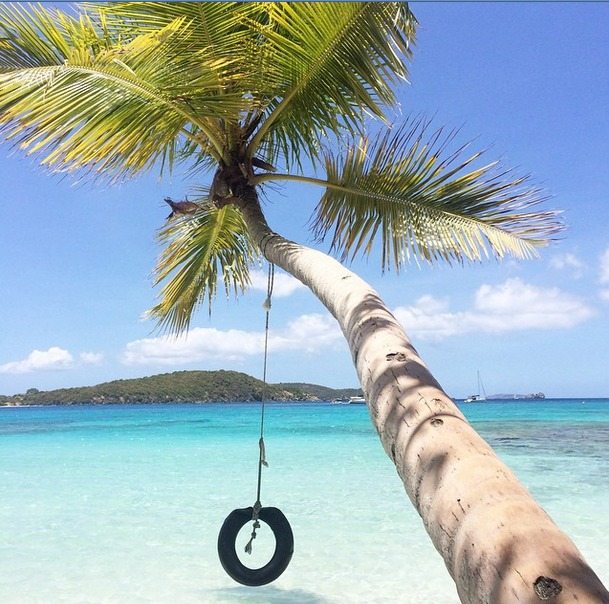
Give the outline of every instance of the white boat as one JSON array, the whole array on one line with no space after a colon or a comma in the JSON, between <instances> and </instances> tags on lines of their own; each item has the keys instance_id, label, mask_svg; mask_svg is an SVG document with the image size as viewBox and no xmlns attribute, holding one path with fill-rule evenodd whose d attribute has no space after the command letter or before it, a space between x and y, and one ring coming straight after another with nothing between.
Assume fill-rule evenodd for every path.
<instances>
[{"instance_id":1,"label":"white boat","mask_svg":"<svg viewBox=\"0 0 609 604\"><path fill-rule=\"evenodd\" d=\"M354 396L349 398L348 404L365 404L366 402L365 398L361 396Z\"/></svg>"},{"instance_id":2,"label":"white boat","mask_svg":"<svg viewBox=\"0 0 609 604\"><path fill-rule=\"evenodd\" d=\"M480 376L480 372L477 370L478 394L473 394L468 397L463 401L466 403L484 401L486 400L486 393Z\"/></svg>"}]
</instances>

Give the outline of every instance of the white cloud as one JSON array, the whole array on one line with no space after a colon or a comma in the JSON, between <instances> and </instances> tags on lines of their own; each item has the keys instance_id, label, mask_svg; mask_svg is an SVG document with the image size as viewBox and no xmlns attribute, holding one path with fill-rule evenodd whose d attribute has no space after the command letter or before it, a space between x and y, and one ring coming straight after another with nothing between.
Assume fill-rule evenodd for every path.
<instances>
[{"instance_id":1,"label":"white cloud","mask_svg":"<svg viewBox=\"0 0 609 604\"><path fill-rule=\"evenodd\" d=\"M261 334L237 330L222 331L212 328L193 328L185 335L177 337L167 336L141 339L128 343L122 354L122 362L127 365L144 364L175 365L190 363L212 358L220 358L228 360L235 360L260 352L262 348Z\"/></svg>"},{"instance_id":2,"label":"white cloud","mask_svg":"<svg viewBox=\"0 0 609 604\"><path fill-rule=\"evenodd\" d=\"M29 373L36 371L50 371L70 369L73 365L74 360L71 354L67 350L54 346L45 351L34 350L24 359L19 361L15 361L0 365L0 373L16 374Z\"/></svg>"},{"instance_id":3,"label":"white cloud","mask_svg":"<svg viewBox=\"0 0 609 604\"><path fill-rule=\"evenodd\" d=\"M250 356L262 353L264 348L264 333L259 331L229 330L224 331L212 328L193 328L184 336L176 337L166 336L137 340L127 344L121 356L121 361L128 365L152 364L161 365L179 365L203 361L208 359L234 361ZM269 348L270 352L285 350L302 350L306 352L314 352L332 345L341 339L342 335L336 323L331 317L317 314L311 314L302 316L288 324L287 328L278 331L272 330L269 335Z\"/></svg>"},{"instance_id":4,"label":"white cloud","mask_svg":"<svg viewBox=\"0 0 609 604\"><path fill-rule=\"evenodd\" d=\"M599 280L601 284L609 284L609 248L601 255L600 262L600 273Z\"/></svg>"},{"instance_id":5,"label":"white cloud","mask_svg":"<svg viewBox=\"0 0 609 604\"><path fill-rule=\"evenodd\" d=\"M423 340L438 340L463 333L463 321L465 313L453 313L449 311L448 299L441 300L428 295L425 295L418 299L414 306L406 307L398 307L392 312L402 324L410 336L415 336Z\"/></svg>"},{"instance_id":6,"label":"white cloud","mask_svg":"<svg viewBox=\"0 0 609 604\"><path fill-rule=\"evenodd\" d=\"M475 292L473 310L457 312L450 312L448 300L439 300L429 296L422 297L412 307L399 307L393 312L403 324L409 334L427 340L440 340L447 337L472 333L502 333L519 330L544 329L564 329L572 327L590 318L595 313L584 300L555 288L543 288L526 283L518 278L512 278L497 286L483 285Z\"/></svg>"},{"instance_id":7,"label":"white cloud","mask_svg":"<svg viewBox=\"0 0 609 604\"><path fill-rule=\"evenodd\" d=\"M585 265L574 253L566 253L554 256L550 260L550 266L555 269L563 271L568 270L574 278L581 278L585 269Z\"/></svg>"},{"instance_id":8,"label":"white cloud","mask_svg":"<svg viewBox=\"0 0 609 604\"><path fill-rule=\"evenodd\" d=\"M81 352L79 357L82 363L88 365L98 365L102 364L105 356L101 353L87 352Z\"/></svg>"},{"instance_id":9,"label":"white cloud","mask_svg":"<svg viewBox=\"0 0 609 604\"><path fill-rule=\"evenodd\" d=\"M471 310L451 311L448 298L440 299L428 295L420 297L413 306L395 308L394 313L410 334L424 340L440 340L448 337L474 333L503 333L516 330L547 329L564 329L572 327L590 318L594 313L584 300L556 288L544 288L526 283L517 277L495 286L483 285L476 291ZM194 328L184 336L176 337L166 336L136 340L127 344L121 356L121 361L128 365L183 365L212 359L218 361L237 361L263 352L264 338L263 331L221 330L210 328ZM269 347L270 352L294 350L310 353L330 348L344 339L335 320L328 315L309 314L300 316L281 330L270 330Z\"/></svg>"},{"instance_id":10,"label":"white cloud","mask_svg":"<svg viewBox=\"0 0 609 604\"><path fill-rule=\"evenodd\" d=\"M290 275L276 270L274 275L273 290L273 296L280 297L286 297L292 295L295 291L306 288L302 283ZM268 275L266 271L256 270L250 272L251 284L251 288L267 292Z\"/></svg>"},{"instance_id":11,"label":"white cloud","mask_svg":"<svg viewBox=\"0 0 609 604\"><path fill-rule=\"evenodd\" d=\"M600 268L599 275L599 283L605 286L609 284L609 247L600 257L599 268ZM600 299L604 301L609 302L609 288L606 287L600 290L599 295Z\"/></svg>"},{"instance_id":12,"label":"white cloud","mask_svg":"<svg viewBox=\"0 0 609 604\"><path fill-rule=\"evenodd\" d=\"M336 321L328 315L314 314L309 314L301 316L289 323L285 330L275 333L271 332L269 340L269 350L273 351L282 350L301 350L310 353L327 348L343 338L342 333Z\"/></svg>"}]
</instances>

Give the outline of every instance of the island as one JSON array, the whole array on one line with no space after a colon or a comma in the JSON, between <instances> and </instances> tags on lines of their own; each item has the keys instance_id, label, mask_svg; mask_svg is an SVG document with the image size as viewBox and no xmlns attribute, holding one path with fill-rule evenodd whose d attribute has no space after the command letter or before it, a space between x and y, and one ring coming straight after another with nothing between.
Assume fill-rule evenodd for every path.
<instances>
[{"instance_id":1,"label":"island","mask_svg":"<svg viewBox=\"0 0 609 604\"><path fill-rule=\"evenodd\" d=\"M538 393L520 394L497 394L486 396L487 400L543 400L546 398L544 392L536 392Z\"/></svg>"},{"instance_id":2,"label":"island","mask_svg":"<svg viewBox=\"0 0 609 604\"><path fill-rule=\"evenodd\" d=\"M286 383L268 384L244 373L234 371L220 370L218 371L180 371L155 375L141 378L116 380L92 386L69 388L46 391L30 388L25 393L8 396L0 396L0 406L107 404L139 404L237 402L253 402L263 400L288 402L311 401L327 401L361 396L361 389L354 388L334 389L319 385L304 383Z\"/></svg>"}]
</instances>

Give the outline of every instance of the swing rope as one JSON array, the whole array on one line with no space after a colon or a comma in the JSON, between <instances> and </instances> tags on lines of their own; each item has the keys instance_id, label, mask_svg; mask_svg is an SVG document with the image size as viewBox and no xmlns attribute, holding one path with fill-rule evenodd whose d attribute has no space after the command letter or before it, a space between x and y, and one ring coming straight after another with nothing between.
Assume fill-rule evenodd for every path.
<instances>
[{"instance_id":1,"label":"swing rope","mask_svg":"<svg viewBox=\"0 0 609 604\"><path fill-rule=\"evenodd\" d=\"M252 518L254 522L251 536L245 547L245 552L251 555L253 541L256 537L256 532L260 527L259 518L259 514L262 507L260 499L261 491L262 467L269 467L266 458L264 435L265 400L267 381L268 342L269 336L269 320L274 282L274 264L269 263L267 282L267 296L263 305L265 312L265 331L264 344L263 367L263 381L264 387L262 396L261 409L259 447L259 453L256 502L253 507Z\"/></svg>"}]
</instances>

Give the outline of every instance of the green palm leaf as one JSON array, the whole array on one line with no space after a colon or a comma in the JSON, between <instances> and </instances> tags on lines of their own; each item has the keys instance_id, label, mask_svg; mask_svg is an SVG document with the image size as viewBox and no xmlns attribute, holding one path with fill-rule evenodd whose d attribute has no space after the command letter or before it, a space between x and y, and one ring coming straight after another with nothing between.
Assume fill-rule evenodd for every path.
<instances>
[{"instance_id":1,"label":"green palm leaf","mask_svg":"<svg viewBox=\"0 0 609 604\"><path fill-rule=\"evenodd\" d=\"M407 73L405 60L410 54L409 45L414 36L415 20L406 3L376 2L334 3L324 2L262 3L268 15L263 22L248 21L252 28L258 28L260 40L258 52L263 59L259 72L262 91L268 99L261 126L250 144L250 155L263 148L272 164L280 154L299 163L302 153L315 158L320 151L319 140L326 132L338 133L345 127L353 133L361 127L364 113L383 118L384 106L393 104L395 99L392 87L397 78L404 78Z\"/></svg>"},{"instance_id":2,"label":"green palm leaf","mask_svg":"<svg viewBox=\"0 0 609 604\"><path fill-rule=\"evenodd\" d=\"M191 218L185 218L170 222L159 234L159 239L165 247L155 268L156 284L164 282L161 292L161 302L148 312L160 325L177 332L187 329L195 309L207 298L210 309L217 292L218 280L222 278L226 295L237 294L245 289L250 283L249 266L258 255L252 243L241 214L235 206L227 205L220 209L204 201L199 211Z\"/></svg>"},{"instance_id":3,"label":"green palm leaf","mask_svg":"<svg viewBox=\"0 0 609 604\"><path fill-rule=\"evenodd\" d=\"M203 49L189 54L179 53L193 33L186 19L176 19L161 28L123 41L118 34L112 34L103 18L95 21L85 16L78 20L41 8L29 13L20 7L1 5L0 14L10 26L1 26L2 44L0 48L0 127L5 135L30 152L46 149L45 163L56 168L68 165L70 170L85 168L99 172L109 172L121 176L138 172L151 166L159 158L172 160L188 140L195 141L202 151L220 157L224 146L221 131L209 118L224 118L241 113L250 106L239 93L226 93L223 78L236 77L229 58L207 58Z\"/></svg>"},{"instance_id":4,"label":"green palm leaf","mask_svg":"<svg viewBox=\"0 0 609 604\"><path fill-rule=\"evenodd\" d=\"M259 3L249 2L115 2L103 4L86 2L81 5L87 12L102 15L105 29L118 32L124 36L129 34L133 37L146 33L154 32L165 27L177 19L182 19L191 24L192 35L184 49L195 52L204 51L211 53L215 58L226 57L232 54L242 55L244 36L248 36L248 30L242 23L253 14L260 11Z\"/></svg>"},{"instance_id":5,"label":"green palm leaf","mask_svg":"<svg viewBox=\"0 0 609 604\"><path fill-rule=\"evenodd\" d=\"M397 129L385 131L373 142L363 139L349 147L343 155L326 154L327 188L315 212L313 228L317 237L322 240L332 233L331 246L343 259L352 258L359 253L369 254L380 238L383 271L393 266L398 271L407 259L474 261L491 254L501 257L508 253L521 258L534 256L536 247L546 244L562 227L555 212L533 210L542 200L539 190L527 185L526 180L501 171L496 163L477 168L472 167L481 154L465 155L466 146L451 153L446 148L453 142L454 134L444 135L441 130L427 136L428 125L420 120Z\"/></svg>"},{"instance_id":6,"label":"green palm leaf","mask_svg":"<svg viewBox=\"0 0 609 604\"><path fill-rule=\"evenodd\" d=\"M84 3L102 15L107 26L121 32L132 31L139 34L164 28L177 19L182 19L189 23L189 36L182 48L175 51L187 56L201 52L210 60L229 62L231 68L218 74L222 85L219 95L233 94L242 100L247 99L252 110L258 113L268 91L261 92L261 77L263 56L260 37L254 25L266 20L267 3L249 2L111 2L104 5ZM253 111L244 111L239 117L247 118Z\"/></svg>"}]
</instances>

